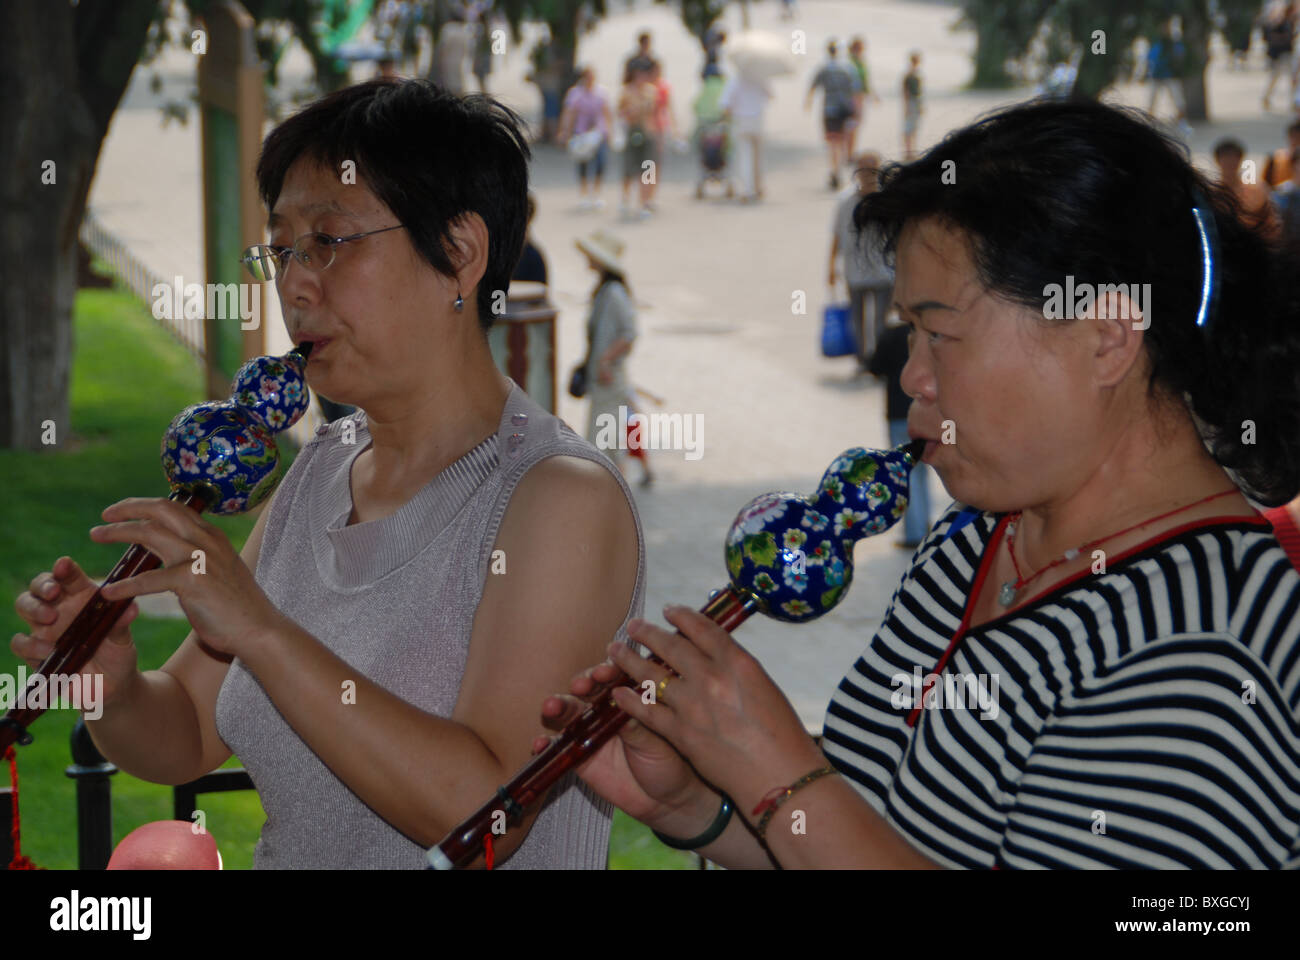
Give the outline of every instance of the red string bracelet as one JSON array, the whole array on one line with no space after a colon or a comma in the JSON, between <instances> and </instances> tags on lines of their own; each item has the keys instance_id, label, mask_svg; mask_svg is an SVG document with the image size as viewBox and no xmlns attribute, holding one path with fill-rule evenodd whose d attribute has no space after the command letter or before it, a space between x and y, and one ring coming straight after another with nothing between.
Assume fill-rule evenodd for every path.
<instances>
[{"instance_id":1,"label":"red string bracelet","mask_svg":"<svg viewBox=\"0 0 1300 960\"><path fill-rule=\"evenodd\" d=\"M764 796L752 812L751 817L763 814L756 828L759 839L765 842L765 836L768 825L777 808L796 792L819 778L836 773L834 767L826 766L803 776L789 786L775 788Z\"/></svg>"}]
</instances>

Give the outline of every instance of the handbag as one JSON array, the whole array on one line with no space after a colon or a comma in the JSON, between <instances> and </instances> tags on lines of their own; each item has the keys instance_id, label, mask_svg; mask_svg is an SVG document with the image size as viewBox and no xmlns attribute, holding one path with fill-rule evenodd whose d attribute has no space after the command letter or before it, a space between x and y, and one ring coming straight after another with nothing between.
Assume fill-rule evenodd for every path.
<instances>
[{"instance_id":1,"label":"handbag","mask_svg":"<svg viewBox=\"0 0 1300 960\"><path fill-rule=\"evenodd\" d=\"M589 325L587 343L588 349L582 362L572 371L568 388L569 394L575 398L583 398L588 392L589 386L587 370L591 356L591 330Z\"/></svg>"},{"instance_id":2,"label":"handbag","mask_svg":"<svg viewBox=\"0 0 1300 960\"><path fill-rule=\"evenodd\" d=\"M856 337L851 318L851 309L848 303L828 302L823 309L823 318L821 334L821 346L822 354L827 357L835 357L851 355L857 353ZM834 296L833 290L830 296Z\"/></svg>"},{"instance_id":3,"label":"handbag","mask_svg":"<svg viewBox=\"0 0 1300 960\"><path fill-rule=\"evenodd\" d=\"M576 135L569 139L567 149L572 159L578 162L587 162L596 156L604 139L604 134L596 127L584 133Z\"/></svg>"},{"instance_id":4,"label":"handbag","mask_svg":"<svg viewBox=\"0 0 1300 960\"><path fill-rule=\"evenodd\" d=\"M573 370L568 388L570 395L576 398L582 398L587 394L588 388L588 384L586 368L587 364L584 360L584 363Z\"/></svg>"}]
</instances>

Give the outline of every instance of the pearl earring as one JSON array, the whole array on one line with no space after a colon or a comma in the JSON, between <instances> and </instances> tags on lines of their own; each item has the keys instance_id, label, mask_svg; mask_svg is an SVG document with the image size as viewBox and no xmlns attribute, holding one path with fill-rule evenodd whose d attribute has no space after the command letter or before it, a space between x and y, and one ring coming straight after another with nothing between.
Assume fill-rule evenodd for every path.
<instances>
[{"instance_id":1,"label":"pearl earring","mask_svg":"<svg viewBox=\"0 0 1300 960\"><path fill-rule=\"evenodd\" d=\"M463 312L464 301L460 291L458 289L458 295L454 303L454 310L457 312Z\"/></svg>"}]
</instances>

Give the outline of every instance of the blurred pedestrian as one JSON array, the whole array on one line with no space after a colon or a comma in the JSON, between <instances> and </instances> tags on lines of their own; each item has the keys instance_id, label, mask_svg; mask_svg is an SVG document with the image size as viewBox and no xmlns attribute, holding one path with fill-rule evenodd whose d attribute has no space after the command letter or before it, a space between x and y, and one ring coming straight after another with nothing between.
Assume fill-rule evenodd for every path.
<instances>
[{"instance_id":1,"label":"blurred pedestrian","mask_svg":"<svg viewBox=\"0 0 1300 960\"><path fill-rule=\"evenodd\" d=\"M855 159L854 184L838 201L833 220L828 282L833 289L842 275L848 289L851 314L856 336L859 364L864 369L868 368L884 326L890 305L893 285L893 274L884 260L879 239L872 230L859 232L853 222L854 212L863 198L879 189L878 175L881 164L880 155L867 151ZM842 273L836 271L842 261Z\"/></svg>"},{"instance_id":2,"label":"blurred pedestrian","mask_svg":"<svg viewBox=\"0 0 1300 960\"><path fill-rule=\"evenodd\" d=\"M885 327L868 369L870 373L886 380L886 415L891 445L895 447L909 441L907 419L912 399L902 388L901 377L909 357L910 324L896 323ZM914 551L924 540L930 528L929 469L921 462L911 473L908 505L903 517L903 541L896 543L898 547Z\"/></svg>"},{"instance_id":3,"label":"blurred pedestrian","mask_svg":"<svg viewBox=\"0 0 1300 960\"><path fill-rule=\"evenodd\" d=\"M773 92L764 80L737 74L727 82L719 102L726 116L733 147L732 154L736 159L737 175L741 185L741 201L748 203L763 198L761 167L761 152L764 114Z\"/></svg>"},{"instance_id":4,"label":"blurred pedestrian","mask_svg":"<svg viewBox=\"0 0 1300 960\"><path fill-rule=\"evenodd\" d=\"M518 263L511 277L512 281L534 282L548 284L548 271L545 258L540 249L535 243L531 230L536 211L536 195L530 191L527 196L527 225L524 246Z\"/></svg>"},{"instance_id":5,"label":"blurred pedestrian","mask_svg":"<svg viewBox=\"0 0 1300 960\"><path fill-rule=\"evenodd\" d=\"M1223 16L1223 34L1230 50L1229 65L1237 70L1245 69L1249 54L1255 21L1252 5L1228 3L1220 6Z\"/></svg>"},{"instance_id":6,"label":"blurred pedestrian","mask_svg":"<svg viewBox=\"0 0 1300 960\"><path fill-rule=\"evenodd\" d=\"M1300 151L1300 120L1296 120L1287 127L1287 145L1274 151L1266 162L1263 173L1264 179L1270 188L1276 190L1285 183L1292 181L1296 168L1297 155Z\"/></svg>"},{"instance_id":7,"label":"blurred pedestrian","mask_svg":"<svg viewBox=\"0 0 1300 960\"><path fill-rule=\"evenodd\" d=\"M655 151L655 168L648 184L645 206L652 211L656 209L654 201L660 179L663 175L664 159L669 147L675 146L680 139L680 132L672 106L672 93L670 84L662 77L662 66L656 60L646 75L648 82L654 86L656 92L653 119L653 128Z\"/></svg>"},{"instance_id":8,"label":"blurred pedestrian","mask_svg":"<svg viewBox=\"0 0 1300 960\"><path fill-rule=\"evenodd\" d=\"M705 53L705 63L701 75L703 79L722 74L720 64L722 48L726 39L726 35L719 22L715 21L706 30L701 40Z\"/></svg>"},{"instance_id":9,"label":"blurred pedestrian","mask_svg":"<svg viewBox=\"0 0 1300 960\"><path fill-rule=\"evenodd\" d=\"M620 406L626 406L631 392L626 370L626 360L637 336L636 312L626 279L623 258L624 242L602 230L576 241L579 250L586 255L589 266L598 276L587 324L588 353L586 370L590 408L587 437L595 444L602 425L601 415L612 415L616 424ZM622 468L619 450L603 451Z\"/></svg>"},{"instance_id":10,"label":"blurred pedestrian","mask_svg":"<svg viewBox=\"0 0 1300 960\"><path fill-rule=\"evenodd\" d=\"M1261 30L1269 63L1269 77L1263 96L1263 110L1269 110L1271 96L1277 80L1283 76L1290 76L1293 96L1297 87L1291 64L1294 49L1297 13L1294 3L1276 0L1261 13Z\"/></svg>"},{"instance_id":11,"label":"blurred pedestrian","mask_svg":"<svg viewBox=\"0 0 1300 960\"><path fill-rule=\"evenodd\" d=\"M850 65L839 59L837 43L833 40L827 43L827 59L815 74L805 99L805 111L811 109L815 93L820 86L823 96L823 126L830 167L829 188L835 190L840 188L839 171L841 166L847 165L849 159L847 125L857 111L857 99L862 87L857 73Z\"/></svg>"},{"instance_id":12,"label":"blurred pedestrian","mask_svg":"<svg viewBox=\"0 0 1300 960\"><path fill-rule=\"evenodd\" d=\"M1182 127L1186 126L1185 99L1181 80L1185 57L1185 46L1173 36L1171 21L1165 21L1160 27L1158 35L1150 44L1146 60L1146 78L1150 84L1150 98L1147 112L1154 117L1159 96L1162 90L1167 90L1175 108L1177 123Z\"/></svg>"},{"instance_id":13,"label":"blurred pedestrian","mask_svg":"<svg viewBox=\"0 0 1300 960\"><path fill-rule=\"evenodd\" d=\"M630 461L635 460L640 464L642 472L641 485L648 486L653 483L654 477L646 451L647 433L646 418L635 395L644 392L634 386L626 399L627 415L626 442L628 458L626 466L630 466Z\"/></svg>"},{"instance_id":14,"label":"blurred pedestrian","mask_svg":"<svg viewBox=\"0 0 1300 960\"><path fill-rule=\"evenodd\" d=\"M847 127L848 141L847 148L849 158L857 156L856 140L865 125L866 117L867 99L871 100L878 104L881 100L871 89L869 69L865 60L865 39L856 35L849 44L848 62L858 75L860 86L860 90L855 100L855 112Z\"/></svg>"},{"instance_id":15,"label":"blurred pedestrian","mask_svg":"<svg viewBox=\"0 0 1300 960\"><path fill-rule=\"evenodd\" d=\"M613 121L608 92L596 84L594 70L588 66L580 69L579 81L566 93L559 125L558 140L567 145L576 163L579 183L579 209L602 209L604 204L600 196L607 159L609 136ZM588 195L589 173L592 184Z\"/></svg>"},{"instance_id":16,"label":"blurred pedestrian","mask_svg":"<svg viewBox=\"0 0 1300 960\"><path fill-rule=\"evenodd\" d=\"M704 78L699 92L693 103L693 113L695 121L692 137L699 161L699 169L695 197L703 200L707 181L723 182L728 197L733 196L732 180L727 168L732 149L726 114L721 103L726 84L721 75L715 73Z\"/></svg>"},{"instance_id":17,"label":"blurred pedestrian","mask_svg":"<svg viewBox=\"0 0 1300 960\"><path fill-rule=\"evenodd\" d=\"M621 213L624 217L633 216L643 219L651 215L649 204L651 183L647 177L651 170L645 165L653 161L657 148L654 127L654 118L658 94L656 86L648 81L646 72L635 68L630 60L625 71L624 82L618 105L618 114L626 129L626 141L624 146ZM634 211L631 205L631 187L635 178L640 178L637 201L638 209Z\"/></svg>"},{"instance_id":18,"label":"blurred pedestrian","mask_svg":"<svg viewBox=\"0 0 1300 960\"><path fill-rule=\"evenodd\" d=\"M544 32L529 53L531 69L524 79L537 85L543 99L542 124L539 140L544 143L551 143L556 140L562 111L562 98L567 79L564 75L565 69L563 64L553 51L549 35Z\"/></svg>"},{"instance_id":19,"label":"blurred pedestrian","mask_svg":"<svg viewBox=\"0 0 1300 960\"><path fill-rule=\"evenodd\" d=\"M1269 237L1277 237L1280 226L1268 189L1256 182L1246 182L1241 175L1241 168L1246 152L1242 142L1226 137L1215 145L1213 154L1220 173L1219 182L1233 194L1238 204L1242 222Z\"/></svg>"},{"instance_id":20,"label":"blurred pedestrian","mask_svg":"<svg viewBox=\"0 0 1300 960\"><path fill-rule=\"evenodd\" d=\"M473 49L471 70L476 79L480 92L488 94L487 78L492 69L492 31L490 19L492 11L491 4L485 0L480 0L472 6L470 15L473 31Z\"/></svg>"},{"instance_id":21,"label":"blurred pedestrian","mask_svg":"<svg viewBox=\"0 0 1300 960\"><path fill-rule=\"evenodd\" d=\"M648 73L657 61L651 50L652 38L650 32L642 32L637 37L638 49L625 61L625 73L630 70L642 73Z\"/></svg>"},{"instance_id":22,"label":"blurred pedestrian","mask_svg":"<svg viewBox=\"0 0 1300 960\"><path fill-rule=\"evenodd\" d=\"M909 56L909 67L902 80L904 161L910 161L916 156L915 139L923 109L923 94L922 77L920 71L921 55L920 51L913 51Z\"/></svg>"},{"instance_id":23,"label":"blurred pedestrian","mask_svg":"<svg viewBox=\"0 0 1300 960\"><path fill-rule=\"evenodd\" d=\"M449 20L440 28L434 64L437 82L449 92L459 95L465 93L465 62L471 45L471 31L463 12L456 10L451 13Z\"/></svg>"}]
</instances>

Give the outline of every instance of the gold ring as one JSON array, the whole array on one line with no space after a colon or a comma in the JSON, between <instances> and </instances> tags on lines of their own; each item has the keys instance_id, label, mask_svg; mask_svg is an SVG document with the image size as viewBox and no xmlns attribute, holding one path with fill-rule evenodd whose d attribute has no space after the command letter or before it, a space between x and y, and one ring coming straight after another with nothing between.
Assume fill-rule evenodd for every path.
<instances>
[{"instance_id":1,"label":"gold ring","mask_svg":"<svg viewBox=\"0 0 1300 960\"><path fill-rule=\"evenodd\" d=\"M660 702L664 700L664 693L668 684L672 678L671 674L667 675L658 682L656 690L656 703Z\"/></svg>"}]
</instances>

